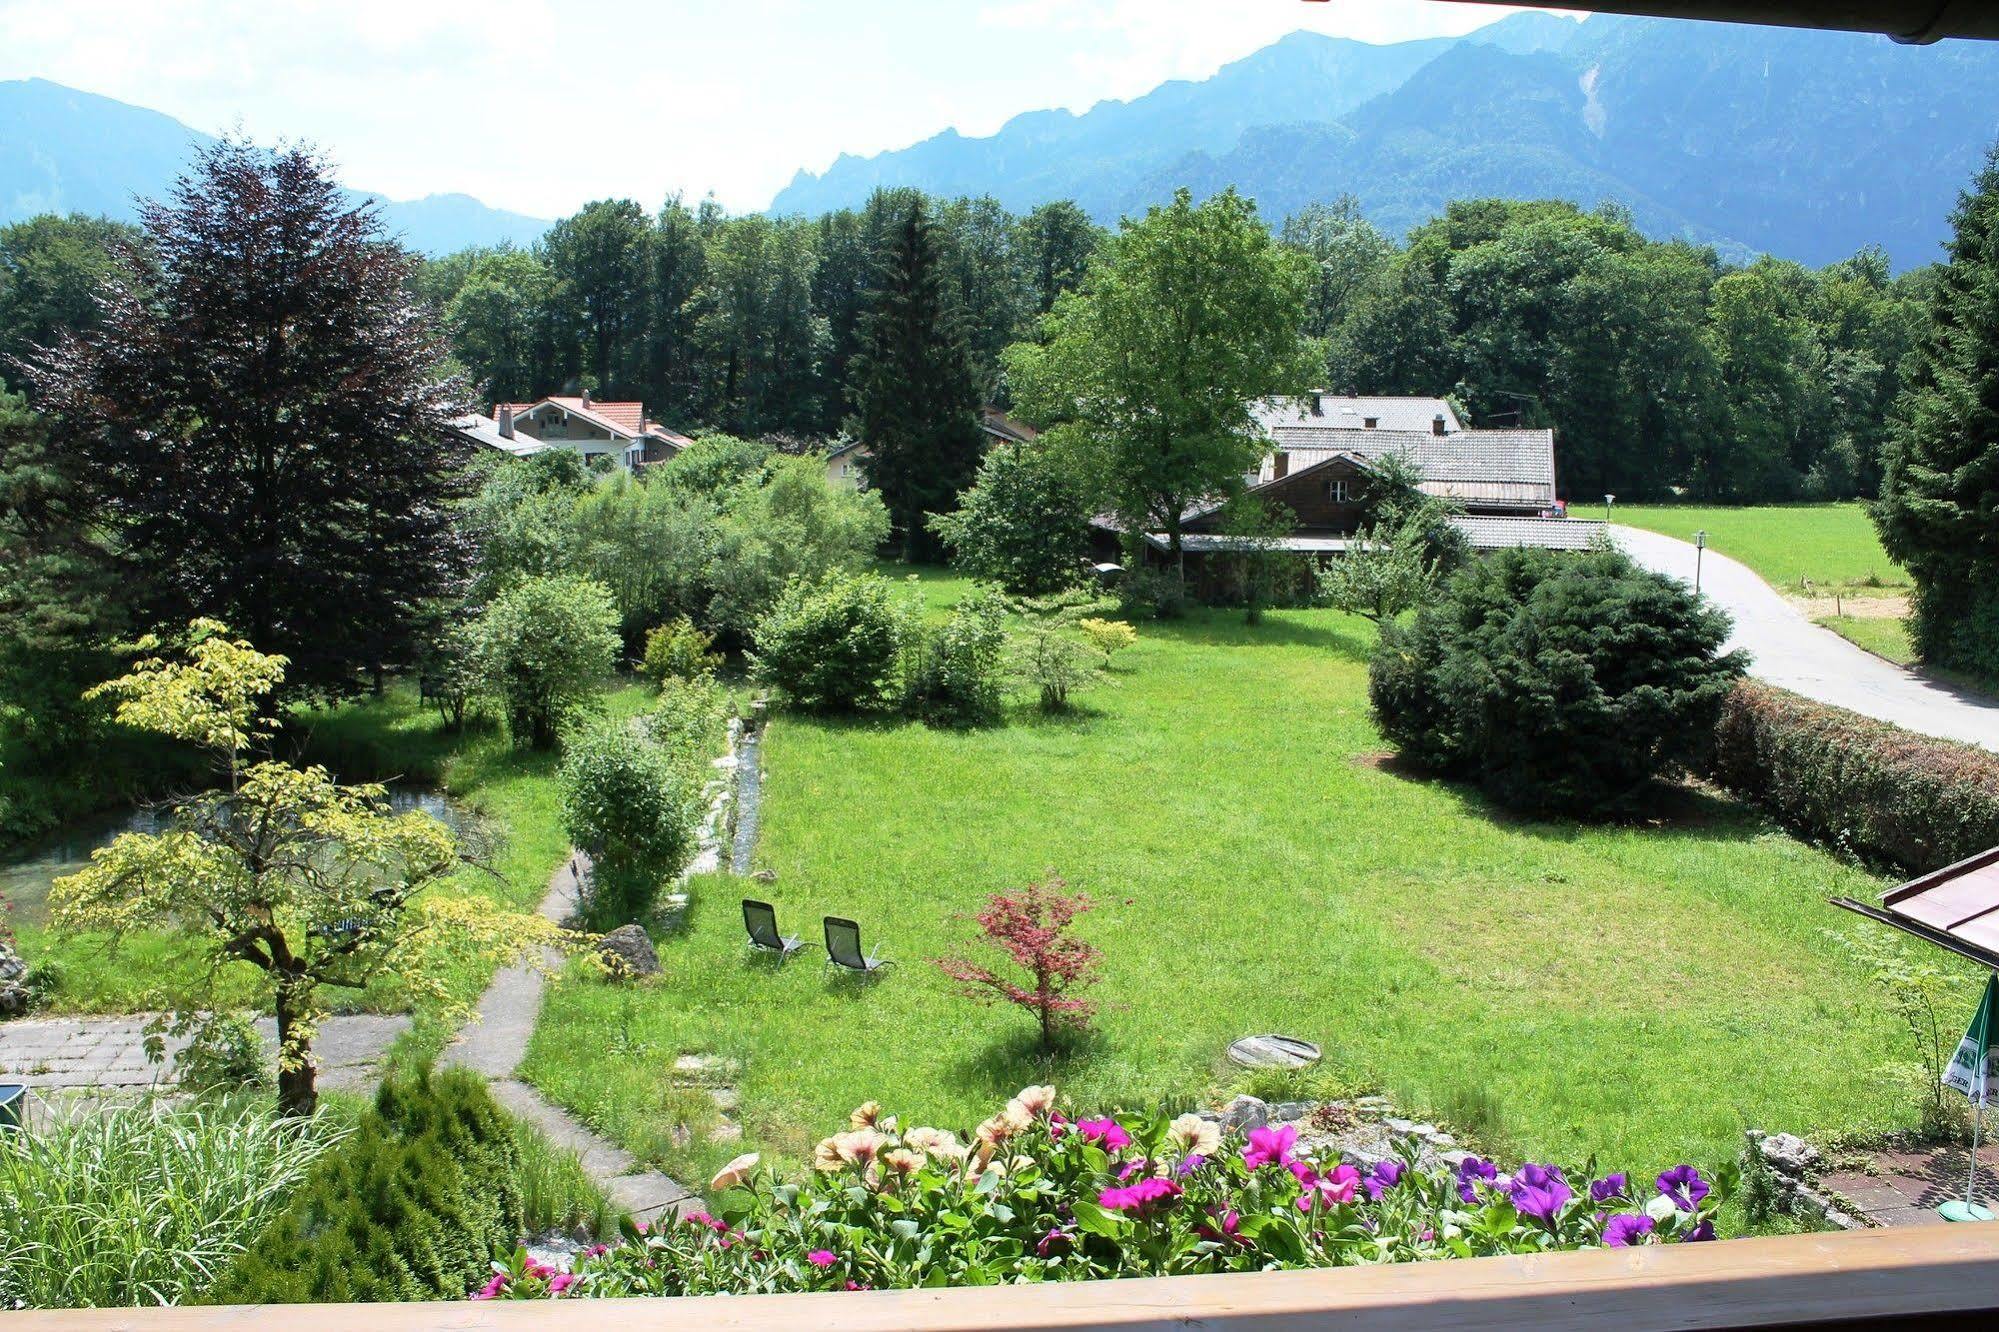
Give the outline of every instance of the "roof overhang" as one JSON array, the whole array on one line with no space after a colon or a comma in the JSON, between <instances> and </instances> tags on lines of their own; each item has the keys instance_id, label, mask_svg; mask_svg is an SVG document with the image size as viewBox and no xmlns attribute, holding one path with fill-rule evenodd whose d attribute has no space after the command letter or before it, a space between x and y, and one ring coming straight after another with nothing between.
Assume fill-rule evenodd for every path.
<instances>
[{"instance_id":1,"label":"roof overhang","mask_svg":"<svg viewBox=\"0 0 1999 1332\"><path fill-rule=\"evenodd\" d=\"M1879 921L1999 972L1999 846L1910 881L1886 893L1878 906L1843 897L1830 899L1832 904Z\"/></svg>"},{"instance_id":2,"label":"roof overhang","mask_svg":"<svg viewBox=\"0 0 1999 1332\"><path fill-rule=\"evenodd\" d=\"M1906 44L1926 44L1944 38L1999 39L1999 7L1988 0L1635 0L1548 0L1549 7L1618 14L1879 33ZM1477 3L1512 3L1508 0L1473 0Z\"/></svg>"}]
</instances>

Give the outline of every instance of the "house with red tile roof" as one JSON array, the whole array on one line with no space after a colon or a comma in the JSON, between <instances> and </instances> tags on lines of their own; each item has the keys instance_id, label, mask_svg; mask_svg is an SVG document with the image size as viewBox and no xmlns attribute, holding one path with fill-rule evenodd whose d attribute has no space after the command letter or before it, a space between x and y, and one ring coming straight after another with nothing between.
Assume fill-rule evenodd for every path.
<instances>
[{"instance_id":1,"label":"house with red tile roof","mask_svg":"<svg viewBox=\"0 0 1999 1332\"><path fill-rule=\"evenodd\" d=\"M474 414L454 422L451 431L462 439L521 458L557 446L576 449L588 460L608 458L629 471L667 461L693 441L647 418L642 401L595 402L587 391L577 396L551 396L530 402L496 404L491 415Z\"/></svg>"}]
</instances>

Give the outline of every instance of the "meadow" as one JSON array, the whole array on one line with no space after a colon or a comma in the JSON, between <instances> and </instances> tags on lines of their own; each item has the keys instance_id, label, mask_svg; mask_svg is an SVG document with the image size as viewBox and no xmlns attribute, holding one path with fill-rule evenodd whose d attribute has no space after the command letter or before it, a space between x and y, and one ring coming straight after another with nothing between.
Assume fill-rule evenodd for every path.
<instances>
[{"instance_id":1,"label":"meadow","mask_svg":"<svg viewBox=\"0 0 1999 1332\"><path fill-rule=\"evenodd\" d=\"M1709 547L1747 565L1780 591L1800 596L1808 579L1811 595L1883 596L1908 591L1909 575L1885 553L1871 520L1858 502L1740 507L1616 505L1613 520L1691 542L1696 531L1706 530ZM1597 516L1597 510L1578 508L1578 516Z\"/></svg>"},{"instance_id":2,"label":"meadow","mask_svg":"<svg viewBox=\"0 0 1999 1332\"><path fill-rule=\"evenodd\" d=\"M741 1061L734 1083L749 1144L794 1163L868 1098L915 1121L967 1126L1024 1083L1053 1080L1080 1106L1190 1105L1245 1085L1222 1057L1230 1040L1270 1030L1317 1040L1327 1053L1316 1087L1380 1086L1410 1111L1441 1116L1503 1152L1603 1159L1643 1169L1732 1158L1744 1128L1877 1131L1909 1123L1915 1102L1880 1071L1906 1055L1906 1037L1867 974L1826 933L1850 925L1825 898L1879 892L1882 881L1780 832L1731 799L1686 787L1667 790L1643 825L1595 827L1511 819L1459 788L1398 770L1368 716L1364 674L1373 628L1331 611L1285 611L1252 628L1235 612L1142 627L1111 679L1066 717L1016 710L1005 727L964 732L883 721L775 717L765 739L765 816L756 861L775 881L698 878L685 933L662 941L663 976L646 989L582 982L553 988L524 1072L543 1089L637 1152L691 1179L744 1144L704 1142L706 1097L676 1085L675 1058L701 1052ZM1037 1053L1028 1016L964 999L932 961L962 945L984 896L1054 873L1094 901L1077 929L1103 952L1095 1032L1052 1059ZM827 971L815 949L781 968L745 949L738 898L770 899L785 929L817 940L821 915L853 916L896 965L872 984ZM925 578L927 604L945 606L962 585Z\"/></svg>"}]
</instances>

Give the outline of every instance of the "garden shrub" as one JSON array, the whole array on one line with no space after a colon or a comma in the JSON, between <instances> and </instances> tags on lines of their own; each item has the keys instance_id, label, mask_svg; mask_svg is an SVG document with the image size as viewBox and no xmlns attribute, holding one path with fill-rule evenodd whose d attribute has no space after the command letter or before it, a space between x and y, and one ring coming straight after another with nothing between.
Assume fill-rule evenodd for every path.
<instances>
[{"instance_id":1,"label":"garden shrub","mask_svg":"<svg viewBox=\"0 0 1999 1332\"><path fill-rule=\"evenodd\" d=\"M1006 687L1006 602L996 590L986 586L963 599L943 625L927 629L912 617L906 632L905 707L913 716L944 724L972 726L993 722L1000 714Z\"/></svg>"},{"instance_id":2,"label":"garden shrub","mask_svg":"<svg viewBox=\"0 0 1999 1332\"><path fill-rule=\"evenodd\" d=\"M1091 509L1084 489L1057 453L1045 447L997 448L987 454L973 486L959 496L956 512L931 516L930 526L952 550L952 565L976 579L996 583L1012 594L1041 596L1077 582L1088 550Z\"/></svg>"},{"instance_id":3,"label":"garden shrub","mask_svg":"<svg viewBox=\"0 0 1999 1332\"><path fill-rule=\"evenodd\" d=\"M733 1189L711 1188L715 1214L695 1212L579 1260L573 1273L557 1274L518 1254L477 1289L478 1298L600 1297L903 1288L1289 1269L1711 1239L1736 1169L1731 1161L1712 1182L1691 1165L1677 1166L1650 1180L1530 1163L1508 1173L1475 1156L1454 1167L1418 1168L1413 1141L1385 1160L1360 1166L1302 1148L1293 1124L1255 1129L1244 1139L1197 1115L1069 1117L1057 1109L1054 1088L1030 1086L969 1134L898 1124L873 1102L856 1109L847 1128L819 1143L809 1177L787 1180L761 1170Z\"/></svg>"},{"instance_id":4,"label":"garden shrub","mask_svg":"<svg viewBox=\"0 0 1999 1332\"><path fill-rule=\"evenodd\" d=\"M1132 626L1122 621L1091 617L1079 620L1077 627L1079 631L1094 650L1103 653L1105 670L1110 668L1114 654L1132 646L1138 641L1138 634Z\"/></svg>"},{"instance_id":5,"label":"garden shrub","mask_svg":"<svg viewBox=\"0 0 1999 1332\"><path fill-rule=\"evenodd\" d=\"M1758 682L1742 681L1726 697L1715 732L1711 772L1717 781L1765 808L1792 831L1911 874L1926 873L1999 843L1999 757L1978 748L1924 736Z\"/></svg>"},{"instance_id":6,"label":"garden shrub","mask_svg":"<svg viewBox=\"0 0 1999 1332\"><path fill-rule=\"evenodd\" d=\"M1473 779L1499 803L1528 812L1594 816L1636 813L1656 779L1699 764L1706 757L1720 704L1743 671L1740 655L1720 653L1730 622L1676 581L1639 569L1619 551L1574 554L1512 549L1467 566L1408 625L1386 625L1370 667L1370 699L1382 731L1411 759L1442 773Z\"/></svg>"},{"instance_id":7,"label":"garden shrub","mask_svg":"<svg viewBox=\"0 0 1999 1332\"><path fill-rule=\"evenodd\" d=\"M558 779L563 826L572 844L587 852L593 864L581 909L586 925L601 932L648 918L661 888L693 857L703 808L704 773L654 737L644 720L603 724L569 737Z\"/></svg>"},{"instance_id":8,"label":"garden shrub","mask_svg":"<svg viewBox=\"0 0 1999 1332\"><path fill-rule=\"evenodd\" d=\"M1181 618L1188 610L1189 596L1186 580L1175 570L1142 566L1127 572L1119 588L1122 610L1129 615L1144 616L1163 621Z\"/></svg>"},{"instance_id":9,"label":"garden shrub","mask_svg":"<svg viewBox=\"0 0 1999 1332\"><path fill-rule=\"evenodd\" d=\"M1030 626L1022 635L1014 653L1014 673L1037 691L1040 709L1048 713L1063 712L1070 706L1070 696L1098 680L1100 675L1085 645L1064 629L1050 626Z\"/></svg>"},{"instance_id":10,"label":"garden shrub","mask_svg":"<svg viewBox=\"0 0 1999 1332\"><path fill-rule=\"evenodd\" d=\"M683 616L650 630L647 634L641 668L642 674L657 686L663 687L668 680L690 681L711 677L724 661L723 655L710 651L714 637L700 630L691 620Z\"/></svg>"},{"instance_id":11,"label":"garden shrub","mask_svg":"<svg viewBox=\"0 0 1999 1332\"><path fill-rule=\"evenodd\" d=\"M750 667L756 679L780 690L792 705L806 711L833 712L871 708L881 703L893 688L908 617L897 603L892 584L880 575L853 575L836 571L817 583L794 580L756 628Z\"/></svg>"},{"instance_id":12,"label":"garden shrub","mask_svg":"<svg viewBox=\"0 0 1999 1332\"><path fill-rule=\"evenodd\" d=\"M283 1209L342 1131L329 1119L285 1120L265 1101L178 1102L162 1097L133 1104L81 1107L27 1133L0 1130L0 1309L141 1306L179 1303L199 1297Z\"/></svg>"},{"instance_id":13,"label":"garden shrub","mask_svg":"<svg viewBox=\"0 0 1999 1332\"><path fill-rule=\"evenodd\" d=\"M613 669L618 649L618 615L608 592L598 583L571 576L530 577L500 593L473 630L483 680L503 703L513 740L541 749L553 747L563 726L596 707L598 684Z\"/></svg>"},{"instance_id":14,"label":"garden shrub","mask_svg":"<svg viewBox=\"0 0 1999 1332\"><path fill-rule=\"evenodd\" d=\"M481 1281L495 1255L510 1252L523 1236L525 1223L516 1130L476 1075L460 1070L386 1082L346 1143L318 1161L295 1200L237 1261L209 1295L212 1303L380 1302L457 1299Z\"/></svg>"}]
</instances>

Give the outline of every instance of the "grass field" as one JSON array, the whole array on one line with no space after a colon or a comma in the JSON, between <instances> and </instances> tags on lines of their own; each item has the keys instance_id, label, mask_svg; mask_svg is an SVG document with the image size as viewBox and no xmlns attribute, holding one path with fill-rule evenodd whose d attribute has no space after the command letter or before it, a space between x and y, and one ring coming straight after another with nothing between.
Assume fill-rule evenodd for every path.
<instances>
[{"instance_id":1,"label":"grass field","mask_svg":"<svg viewBox=\"0 0 1999 1332\"><path fill-rule=\"evenodd\" d=\"M964 1127L1025 1082L1055 1080L1083 1106L1185 1103L1232 1085L1222 1050L1243 1034L1277 1030L1321 1042L1332 1080L1377 1082L1412 1110L1450 1112L1520 1153L1603 1157L1638 1168L1732 1157L1744 1127L1879 1130L1908 1122L1913 1104L1874 1075L1904 1050L1880 992L1823 934L1846 923L1824 899L1879 890L1878 880L1767 827L1735 803L1687 792L1665 799L1653 826L1594 828L1500 817L1462 789L1396 772L1367 713L1364 664L1373 629L1331 612L1277 612L1255 630L1228 614L1141 627L1142 643L1119 658L1118 680L1065 719L1018 712L1004 729L959 733L897 723L775 719L765 740L766 808L758 861L777 878L755 885L788 930L816 939L821 914L852 915L898 964L874 985L827 973L814 952L780 970L745 952L734 879L698 879L687 933L662 943L663 977L649 990L580 983L553 989L525 1073L637 1152L693 1178L741 1144L702 1145L703 1116L670 1071L678 1054L707 1051L736 1058L748 1144L794 1161L868 1097L908 1117ZM1104 951L1097 1035L1052 1062L1034 1053L1027 1016L966 1001L930 961L965 940L982 897L1053 871L1095 900L1079 931ZM934 581L927 593L940 606L955 588Z\"/></svg>"},{"instance_id":2,"label":"grass field","mask_svg":"<svg viewBox=\"0 0 1999 1332\"><path fill-rule=\"evenodd\" d=\"M1907 591L1908 575L1886 555L1870 519L1858 502L1749 507L1615 506L1613 520L1690 541L1697 530L1706 530L1710 547L1749 566L1779 590L1797 595L1808 578L1816 595L1863 594L1871 590ZM1580 508L1578 514L1597 516Z\"/></svg>"},{"instance_id":3,"label":"grass field","mask_svg":"<svg viewBox=\"0 0 1999 1332\"><path fill-rule=\"evenodd\" d=\"M1817 622L1866 650L1903 665L1915 665L1916 658L1905 619L1843 615L1821 617Z\"/></svg>"}]
</instances>

